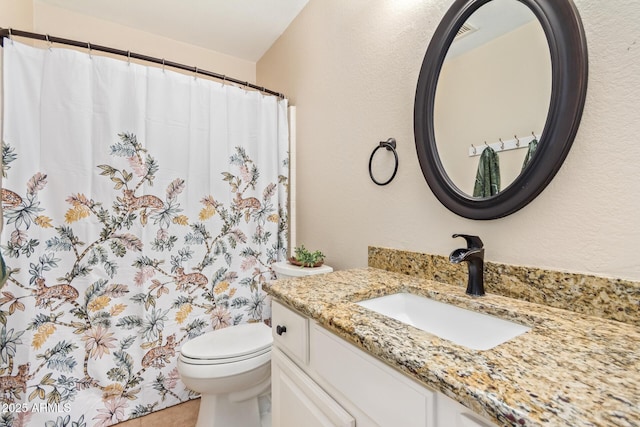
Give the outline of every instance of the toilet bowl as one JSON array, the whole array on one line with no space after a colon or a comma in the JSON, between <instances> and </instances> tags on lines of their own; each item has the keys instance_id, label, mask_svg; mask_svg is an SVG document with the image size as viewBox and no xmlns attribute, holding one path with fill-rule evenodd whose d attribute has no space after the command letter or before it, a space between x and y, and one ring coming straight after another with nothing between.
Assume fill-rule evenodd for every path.
<instances>
[{"instance_id":1,"label":"toilet bowl","mask_svg":"<svg viewBox=\"0 0 640 427\"><path fill-rule=\"evenodd\" d=\"M206 333L189 341L182 346L178 360L178 370L183 383L190 389L201 394L200 407L196 427L261 427L258 397L270 390L270 366L272 339L271 328L261 322L242 324Z\"/></svg>"}]
</instances>

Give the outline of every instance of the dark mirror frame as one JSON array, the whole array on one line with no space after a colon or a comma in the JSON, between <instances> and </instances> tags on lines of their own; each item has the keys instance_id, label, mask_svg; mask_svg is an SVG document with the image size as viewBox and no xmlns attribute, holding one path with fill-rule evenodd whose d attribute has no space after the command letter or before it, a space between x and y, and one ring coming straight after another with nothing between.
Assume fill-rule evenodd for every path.
<instances>
[{"instance_id":1,"label":"dark mirror frame","mask_svg":"<svg viewBox=\"0 0 640 427\"><path fill-rule=\"evenodd\" d=\"M447 52L459 28L477 9L492 0L456 0L446 14L437 28L429 45L421 68L416 92L414 112L414 129L417 154L423 174L431 190L444 206L453 212L466 218L483 220L500 218L518 211L539 195L557 173L568 153L577 132L585 102L588 76L588 61L586 39L578 11L571 0L517 0L530 8L542 26L549 45L552 68L552 86L550 104L546 122L536 152L528 166L510 185L496 195L480 199L469 196L456 187L447 174L438 155L434 131L434 104L438 78Z\"/></svg>"}]
</instances>

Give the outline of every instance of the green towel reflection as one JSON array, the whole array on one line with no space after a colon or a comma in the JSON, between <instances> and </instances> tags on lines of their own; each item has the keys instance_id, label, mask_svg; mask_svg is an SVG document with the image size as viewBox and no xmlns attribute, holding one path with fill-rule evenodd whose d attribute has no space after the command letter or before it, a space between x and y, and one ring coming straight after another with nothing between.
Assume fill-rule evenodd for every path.
<instances>
[{"instance_id":1,"label":"green towel reflection","mask_svg":"<svg viewBox=\"0 0 640 427\"><path fill-rule=\"evenodd\" d=\"M524 170L531 160L537 148L538 142L538 140L534 138L530 143L529 143L527 152L521 170L524 171Z\"/></svg>"},{"instance_id":2,"label":"green towel reflection","mask_svg":"<svg viewBox=\"0 0 640 427\"><path fill-rule=\"evenodd\" d=\"M497 194L500 190L500 178L499 161L497 153L491 147L487 146L483 151L480 157L473 193L473 197L488 197Z\"/></svg>"}]
</instances>

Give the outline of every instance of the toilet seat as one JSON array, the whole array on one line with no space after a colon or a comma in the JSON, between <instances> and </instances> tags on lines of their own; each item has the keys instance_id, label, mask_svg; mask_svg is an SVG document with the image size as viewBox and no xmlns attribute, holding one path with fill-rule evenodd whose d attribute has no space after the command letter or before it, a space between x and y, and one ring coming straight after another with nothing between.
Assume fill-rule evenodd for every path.
<instances>
[{"instance_id":1,"label":"toilet seat","mask_svg":"<svg viewBox=\"0 0 640 427\"><path fill-rule=\"evenodd\" d=\"M223 365L257 358L259 356L270 352L272 348L268 348L258 352L241 356L224 358L195 358L187 356L181 353L180 357L184 363L192 364L197 365Z\"/></svg>"},{"instance_id":2,"label":"toilet seat","mask_svg":"<svg viewBox=\"0 0 640 427\"><path fill-rule=\"evenodd\" d=\"M273 339L270 327L263 323L249 323L208 332L185 343L180 350L180 358L184 363L196 365L222 365L254 359L263 359L259 356L270 353Z\"/></svg>"}]
</instances>

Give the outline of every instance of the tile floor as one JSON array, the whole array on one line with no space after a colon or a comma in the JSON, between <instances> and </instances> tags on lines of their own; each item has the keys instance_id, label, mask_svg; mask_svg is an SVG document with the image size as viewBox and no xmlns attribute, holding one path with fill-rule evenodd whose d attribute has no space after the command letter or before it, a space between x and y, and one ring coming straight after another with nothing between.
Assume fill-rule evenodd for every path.
<instances>
[{"instance_id":1,"label":"tile floor","mask_svg":"<svg viewBox=\"0 0 640 427\"><path fill-rule=\"evenodd\" d=\"M117 424L117 427L195 427L200 403L200 399L196 399L138 418L127 421ZM261 396L259 401L262 427L271 427L271 397L269 394Z\"/></svg>"},{"instance_id":2,"label":"tile floor","mask_svg":"<svg viewBox=\"0 0 640 427\"><path fill-rule=\"evenodd\" d=\"M127 421L117 424L117 427L195 427L200 403L200 399L195 399L190 401L161 410L145 416Z\"/></svg>"},{"instance_id":3,"label":"tile floor","mask_svg":"<svg viewBox=\"0 0 640 427\"><path fill-rule=\"evenodd\" d=\"M272 427L271 418L271 393L268 393L259 397L259 404L261 420L261 427Z\"/></svg>"}]
</instances>

